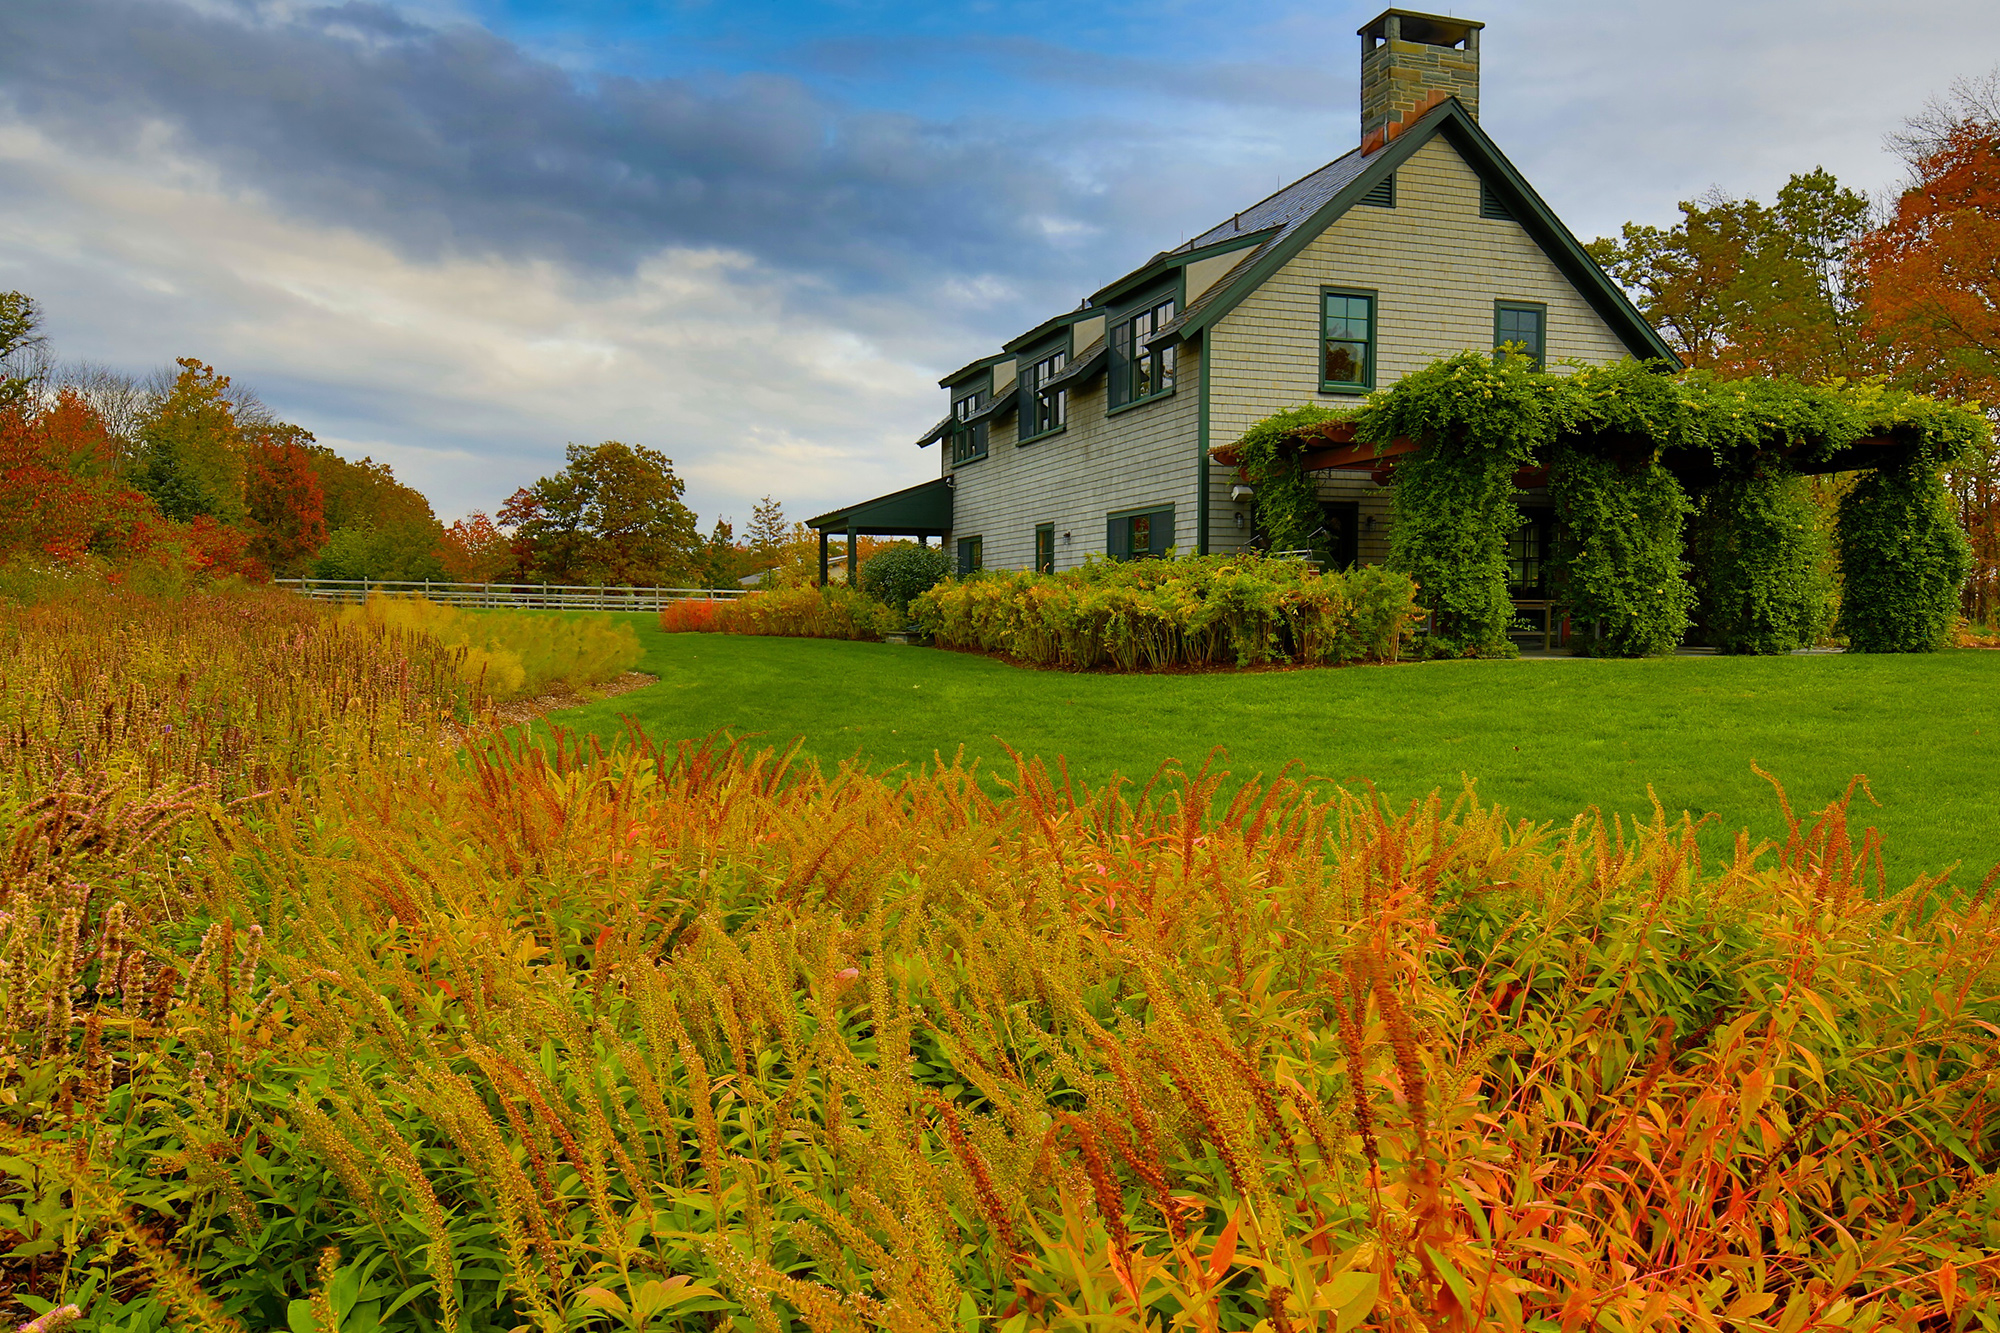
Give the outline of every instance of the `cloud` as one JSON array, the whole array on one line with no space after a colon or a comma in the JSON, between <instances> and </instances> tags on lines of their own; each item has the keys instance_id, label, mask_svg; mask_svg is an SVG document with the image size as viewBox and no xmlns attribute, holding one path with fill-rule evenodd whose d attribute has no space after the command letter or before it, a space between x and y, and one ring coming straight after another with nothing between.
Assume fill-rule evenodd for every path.
<instances>
[{"instance_id":1,"label":"cloud","mask_svg":"<svg viewBox=\"0 0 2000 1333\"><path fill-rule=\"evenodd\" d=\"M384 5L357 2L312 9L261 4L195 7L163 0L12 0L0 9L0 86L14 115L75 148L119 154L162 142L213 166L231 186L253 189L295 217L333 220L380 236L414 259L480 252L510 259L550 257L575 266L626 272L660 247L726 245L778 267L816 275L839 291L905 287L1039 244L1037 219L1087 208L1090 198L1003 144L963 127L831 105L795 79L760 73L707 81L605 77L586 81L476 25L419 23Z\"/></svg>"},{"instance_id":2,"label":"cloud","mask_svg":"<svg viewBox=\"0 0 2000 1333\"><path fill-rule=\"evenodd\" d=\"M195 165L162 158L152 178L17 126L0 132L0 170L10 182L10 208L0 215L0 287L23 286L42 296L61 353L140 369L195 354L256 388L269 403L346 455L387 459L447 516L498 505L514 488L560 466L564 443L617 438L658 447L675 459L699 511L744 516L758 495L778 492L801 516L862 491L893 490L935 470L936 454L918 454L907 442L934 411L934 372L913 354L936 346L885 310L860 307L861 320L840 321L800 314L794 277L721 247L661 247L619 274L490 255L417 260L354 228L298 221L224 189ZM887 331L877 338L855 330L871 321ZM5 257L34 255L33 272Z\"/></svg>"}]
</instances>

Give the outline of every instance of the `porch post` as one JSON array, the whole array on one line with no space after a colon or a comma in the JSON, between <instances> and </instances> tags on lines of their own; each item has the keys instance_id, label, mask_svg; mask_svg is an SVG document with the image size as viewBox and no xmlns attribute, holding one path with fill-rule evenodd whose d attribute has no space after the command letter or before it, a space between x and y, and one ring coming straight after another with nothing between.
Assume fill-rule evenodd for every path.
<instances>
[{"instance_id":1,"label":"porch post","mask_svg":"<svg viewBox=\"0 0 2000 1333\"><path fill-rule=\"evenodd\" d=\"M857 565L858 557L858 538L856 530L850 526L846 534L847 550L846 581L850 588L859 588Z\"/></svg>"},{"instance_id":2,"label":"porch post","mask_svg":"<svg viewBox=\"0 0 2000 1333\"><path fill-rule=\"evenodd\" d=\"M828 534L825 529L820 529L818 534L819 556L819 586L825 589L829 580L829 565Z\"/></svg>"}]
</instances>

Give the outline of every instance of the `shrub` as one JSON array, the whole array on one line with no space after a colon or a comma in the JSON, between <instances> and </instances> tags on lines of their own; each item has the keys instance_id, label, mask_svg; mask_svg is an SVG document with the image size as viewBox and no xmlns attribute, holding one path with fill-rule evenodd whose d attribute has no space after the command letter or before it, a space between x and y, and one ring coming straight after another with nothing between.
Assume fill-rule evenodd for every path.
<instances>
[{"instance_id":1,"label":"shrub","mask_svg":"<svg viewBox=\"0 0 2000 1333\"><path fill-rule=\"evenodd\" d=\"M727 602L721 600L691 598L669 602L662 607L660 613L660 629L668 633L711 633L724 631L723 615Z\"/></svg>"},{"instance_id":2,"label":"shrub","mask_svg":"<svg viewBox=\"0 0 2000 1333\"><path fill-rule=\"evenodd\" d=\"M1304 562L1243 555L1129 561L1094 560L1054 575L992 571L942 584L915 599L916 621L942 645L999 653L1037 666L1085 669L1107 666L1126 671L1232 664L1246 666L1282 661L1319 665L1367 659L1394 660L1419 611L1408 578L1380 569L1315 574Z\"/></svg>"},{"instance_id":3,"label":"shrub","mask_svg":"<svg viewBox=\"0 0 2000 1333\"><path fill-rule=\"evenodd\" d=\"M719 609L707 614L715 631L739 634L866 641L877 639L902 627L902 619L866 594L842 585L830 585L824 589L808 586L759 592L733 601L715 604ZM662 611L662 629L674 630L678 625L669 623L668 614L689 615L701 613L676 613L672 605Z\"/></svg>"},{"instance_id":4,"label":"shrub","mask_svg":"<svg viewBox=\"0 0 2000 1333\"><path fill-rule=\"evenodd\" d=\"M912 542L900 541L885 546L861 566L861 588L907 621L911 601L953 574L953 560L942 546L925 546Z\"/></svg>"},{"instance_id":5,"label":"shrub","mask_svg":"<svg viewBox=\"0 0 2000 1333\"><path fill-rule=\"evenodd\" d=\"M332 698L341 737L382 732L382 756L305 800L188 807L131 776L101 804L0 748L35 800L0 805L7 897L0 923L0 1198L12 1290L84 1307L87 1329L826 1329L1360 1330L1991 1329L2000 1242L1993 1145L2000 913L1989 900L1862 880L1878 849L1837 802L1786 840L1704 866L1691 819L1533 826L1471 799L1386 803L1286 778L1249 784L1218 809L1215 774L1167 772L1144 789L1076 790L1030 762L998 796L960 764L876 777L716 745L439 749L395 724L399 657L363 626L203 604L180 636L168 612L122 639L122 657L65 661L20 698L87 740L139 692L172 701L186 659L220 652L235 684L308 651L304 708L253 741L319 745ZM44 616L10 666L80 634ZM80 625L103 632L127 614L115 605Z\"/></svg>"},{"instance_id":6,"label":"shrub","mask_svg":"<svg viewBox=\"0 0 2000 1333\"><path fill-rule=\"evenodd\" d=\"M535 696L558 686L579 688L611 679L637 665L643 655L634 629L601 613L558 615L512 611L475 611L433 603L422 596L371 594L365 604L342 607L342 620L429 634L447 647L461 650L460 677L496 703Z\"/></svg>"}]
</instances>

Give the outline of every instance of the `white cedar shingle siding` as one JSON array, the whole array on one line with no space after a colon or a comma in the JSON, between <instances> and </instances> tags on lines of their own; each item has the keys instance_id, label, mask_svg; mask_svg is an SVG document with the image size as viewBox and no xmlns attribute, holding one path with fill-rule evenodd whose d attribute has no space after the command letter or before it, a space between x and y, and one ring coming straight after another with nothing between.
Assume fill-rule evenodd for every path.
<instances>
[{"instance_id":1,"label":"white cedar shingle siding","mask_svg":"<svg viewBox=\"0 0 2000 1333\"><path fill-rule=\"evenodd\" d=\"M954 491L954 537L979 535L983 540L983 559L988 568L1024 569L1033 566L1033 528L1042 522L1055 525L1057 569L1080 565L1089 553L1105 553L1106 515L1120 510L1171 505L1174 509L1174 545L1182 554L1194 551L1197 519L1195 508L1199 365L1197 349L1180 348L1174 394L1106 416L1106 376L1095 376L1084 392L1071 392L1066 429L1017 447L1019 412L991 428L987 459L958 468Z\"/></svg>"},{"instance_id":2,"label":"white cedar shingle siding","mask_svg":"<svg viewBox=\"0 0 2000 1333\"><path fill-rule=\"evenodd\" d=\"M1357 406L1360 398L1319 392L1320 290L1331 285L1376 291L1376 386L1385 388L1400 376L1467 349L1491 350L1495 300L1542 302L1548 309L1546 357L1605 363L1628 355L1624 345L1518 222L1481 218L1478 176L1445 138L1433 138L1398 169L1396 208L1352 207L1205 334L1211 357L1211 444L1227 444L1269 413L1304 403ZM1359 557L1366 563L1387 559L1389 492L1364 478L1330 474L1319 487L1324 498L1360 500L1364 521ZM1232 549L1237 533L1227 492L1234 470L1218 467L1211 550Z\"/></svg>"}]
</instances>

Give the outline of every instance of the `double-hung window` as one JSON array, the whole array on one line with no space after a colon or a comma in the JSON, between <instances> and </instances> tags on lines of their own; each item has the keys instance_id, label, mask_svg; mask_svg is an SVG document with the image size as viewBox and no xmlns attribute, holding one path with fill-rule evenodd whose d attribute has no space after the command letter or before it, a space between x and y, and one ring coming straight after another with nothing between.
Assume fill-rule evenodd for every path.
<instances>
[{"instance_id":1,"label":"double-hung window","mask_svg":"<svg viewBox=\"0 0 2000 1333\"><path fill-rule=\"evenodd\" d=\"M1149 306L1126 318L1113 328L1111 341L1110 406L1114 408L1163 394L1173 390L1176 362L1176 348L1172 345L1148 346L1148 340L1175 317L1177 303L1170 299Z\"/></svg>"},{"instance_id":2,"label":"double-hung window","mask_svg":"<svg viewBox=\"0 0 2000 1333\"><path fill-rule=\"evenodd\" d=\"M1023 442L1062 429L1066 423L1067 405L1067 389L1046 387L1067 365L1067 352L1058 351L1041 358L1028 366L1023 376L1019 439Z\"/></svg>"},{"instance_id":3,"label":"double-hung window","mask_svg":"<svg viewBox=\"0 0 2000 1333\"><path fill-rule=\"evenodd\" d=\"M1112 559L1141 559L1163 557L1174 545L1174 511L1171 505L1152 509L1120 511L1107 516L1106 552Z\"/></svg>"},{"instance_id":4,"label":"double-hung window","mask_svg":"<svg viewBox=\"0 0 2000 1333\"><path fill-rule=\"evenodd\" d=\"M1494 344L1496 351L1507 351L1526 357L1536 370L1542 369L1545 363L1547 314L1546 306L1538 303L1500 301L1495 303L1495 321Z\"/></svg>"},{"instance_id":5,"label":"double-hung window","mask_svg":"<svg viewBox=\"0 0 2000 1333\"><path fill-rule=\"evenodd\" d=\"M1376 320L1376 298L1374 293L1328 289L1323 291L1321 381L1322 391L1344 393L1365 392L1373 389L1375 374Z\"/></svg>"},{"instance_id":6,"label":"double-hung window","mask_svg":"<svg viewBox=\"0 0 2000 1333\"><path fill-rule=\"evenodd\" d=\"M990 402L990 389L980 388L953 401L953 423L950 434L952 462L956 465L983 458L987 455L988 421L968 421L970 417Z\"/></svg>"}]
</instances>

